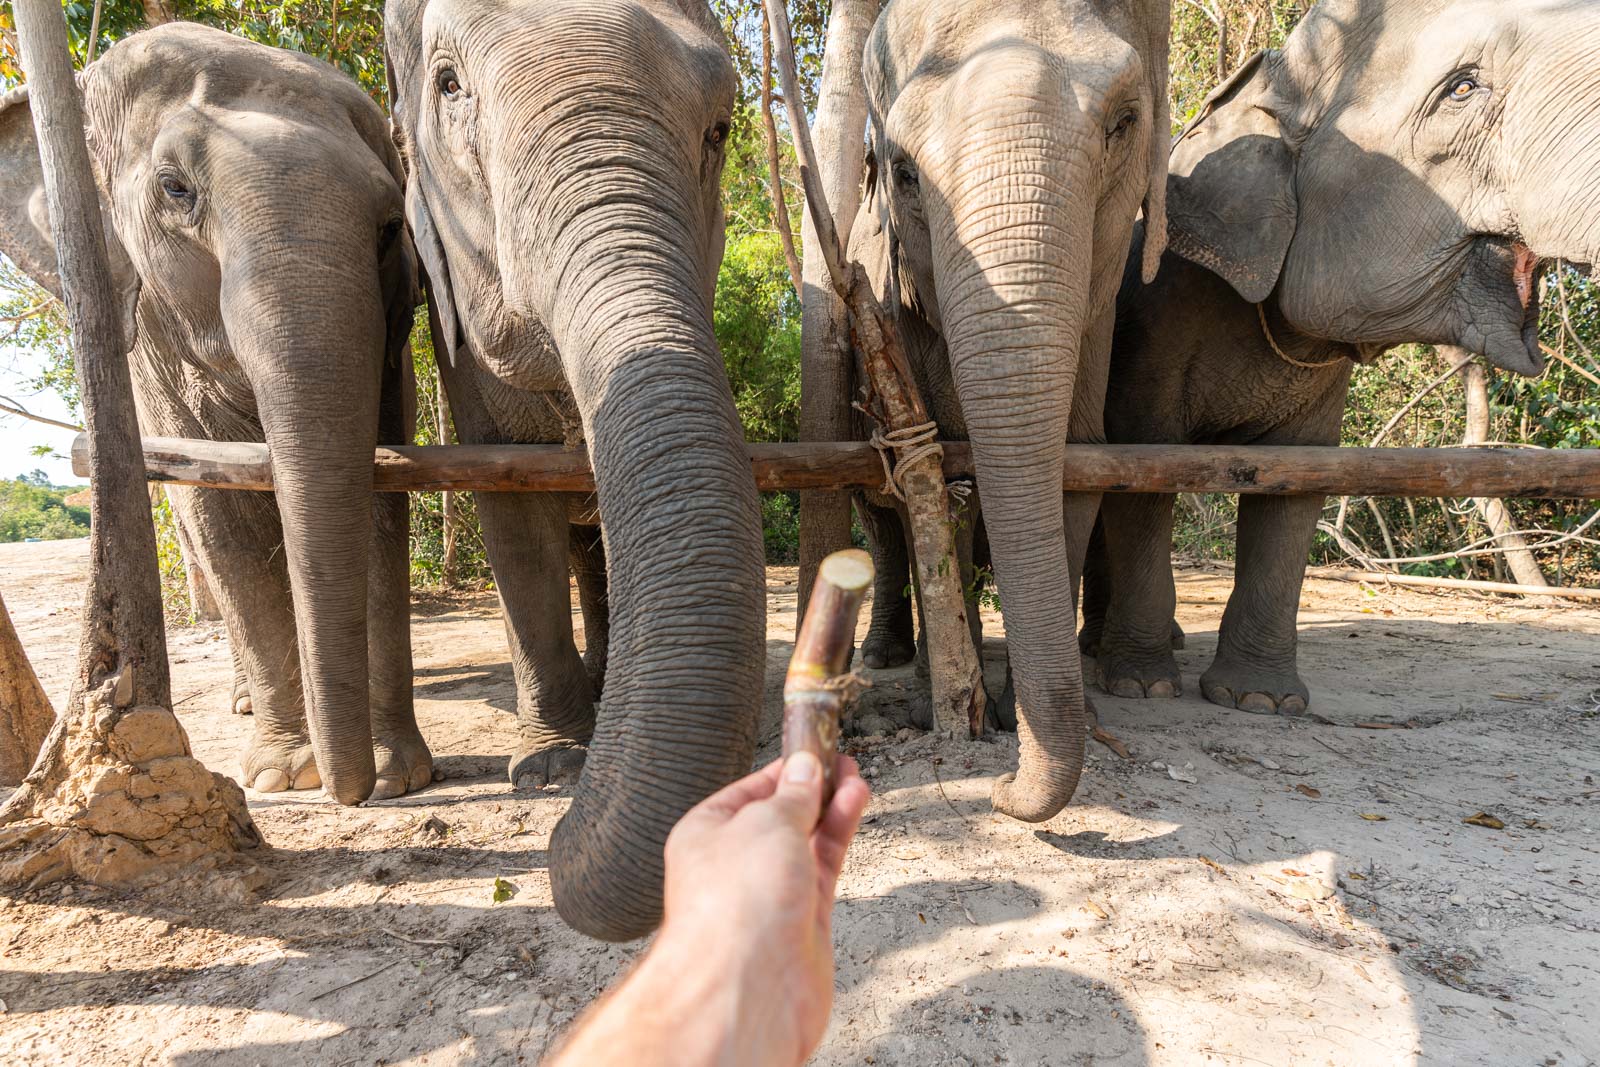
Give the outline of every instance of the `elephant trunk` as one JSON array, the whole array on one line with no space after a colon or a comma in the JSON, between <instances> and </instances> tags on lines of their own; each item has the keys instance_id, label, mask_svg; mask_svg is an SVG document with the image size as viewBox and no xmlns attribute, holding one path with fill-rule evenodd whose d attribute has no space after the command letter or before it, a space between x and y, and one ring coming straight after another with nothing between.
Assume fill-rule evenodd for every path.
<instances>
[{"instance_id":1,"label":"elephant trunk","mask_svg":"<svg viewBox=\"0 0 1600 1067\"><path fill-rule=\"evenodd\" d=\"M358 804L370 797L376 778L369 709L367 629L368 560L372 536L373 451L376 443L385 324L373 247L343 247L337 237L318 235L297 246L294 257L261 254L305 225L281 218L266 240L236 264L223 263L222 307L229 338L253 387L270 453L298 631L301 672L316 762L327 793L342 804Z\"/></svg>"},{"instance_id":2,"label":"elephant trunk","mask_svg":"<svg viewBox=\"0 0 1600 1067\"><path fill-rule=\"evenodd\" d=\"M1023 821L1043 822L1066 805L1076 789L1085 754L1085 700L1074 626L1062 486L1070 412L1090 294L1092 248L1098 184L1098 148L1104 136L1097 118L1070 108L1041 113L1034 93L1021 102L991 93L981 115L969 123L958 159L971 160L944 178L930 225L943 327L973 452L1014 672L1018 703L1019 769L996 783L994 808Z\"/></svg>"},{"instance_id":3,"label":"elephant trunk","mask_svg":"<svg viewBox=\"0 0 1600 1067\"><path fill-rule=\"evenodd\" d=\"M763 554L757 491L712 326L707 302L704 199L699 189L667 176L674 167L614 162L575 195L593 198L565 205L551 242L516 236L502 246L502 273L515 300L517 272L503 262L523 248L555 247L558 279L536 308L550 328L577 403L596 477L609 579L611 659L598 721L574 803L552 835L550 864L555 907L568 924L598 939L625 940L645 935L660 921L664 845L671 828L690 807L748 770L753 754L765 652Z\"/></svg>"}]
</instances>

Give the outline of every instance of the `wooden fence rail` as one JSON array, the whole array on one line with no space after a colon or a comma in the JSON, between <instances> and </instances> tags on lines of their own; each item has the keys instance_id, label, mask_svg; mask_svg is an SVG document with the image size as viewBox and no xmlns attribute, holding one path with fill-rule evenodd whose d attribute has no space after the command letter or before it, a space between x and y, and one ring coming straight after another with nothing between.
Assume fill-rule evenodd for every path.
<instances>
[{"instance_id":1,"label":"wooden fence rail","mask_svg":"<svg viewBox=\"0 0 1600 1067\"><path fill-rule=\"evenodd\" d=\"M1600 449L1550 450L1498 448L1445 448L1383 449L1258 446L1069 445L1064 490L1101 492L1286 494L1600 499ZM440 491L593 492L594 482L586 453L554 445L453 445L379 448L375 456L375 486L380 491ZM877 488L885 477L877 451L864 442L749 444L752 468L760 490ZM266 445L171 438L143 439L147 479L170 484L253 490L274 488ZM945 443L944 466L947 478L972 475L971 449L961 441ZM80 476L88 476L86 439L80 435L73 444L73 469Z\"/></svg>"}]
</instances>

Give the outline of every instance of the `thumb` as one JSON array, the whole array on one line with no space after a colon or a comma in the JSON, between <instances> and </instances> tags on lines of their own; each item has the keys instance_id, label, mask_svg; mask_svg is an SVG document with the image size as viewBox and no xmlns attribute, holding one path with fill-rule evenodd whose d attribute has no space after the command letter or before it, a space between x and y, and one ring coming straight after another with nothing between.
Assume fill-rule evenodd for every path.
<instances>
[{"instance_id":1,"label":"thumb","mask_svg":"<svg viewBox=\"0 0 1600 1067\"><path fill-rule=\"evenodd\" d=\"M785 759L778 786L770 801L777 809L784 820L800 830L810 831L820 819L823 781L822 766L817 757L809 751L798 751Z\"/></svg>"}]
</instances>

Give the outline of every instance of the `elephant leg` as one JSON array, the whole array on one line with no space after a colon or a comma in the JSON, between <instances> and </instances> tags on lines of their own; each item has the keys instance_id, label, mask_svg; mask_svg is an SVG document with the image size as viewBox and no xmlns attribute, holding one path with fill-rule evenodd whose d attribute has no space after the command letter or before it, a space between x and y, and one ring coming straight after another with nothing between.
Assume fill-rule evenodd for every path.
<instances>
[{"instance_id":1,"label":"elephant leg","mask_svg":"<svg viewBox=\"0 0 1600 1067\"><path fill-rule=\"evenodd\" d=\"M230 639L229 646L233 672L233 680L231 694L231 709L234 714L243 715L253 714L253 703L250 693L248 680L243 661L239 652L237 643Z\"/></svg>"},{"instance_id":2,"label":"elephant leg","mask_svg":"<svg viewBox=\"0 0 1600 1067\"><path fill-rule=\"evenodd\" d=\"M597 526L571 525L569 536L569 564L577 584L585 637L585 649L582 657L595 697L599 698L603 692L609 641L609 612L605 556L601 529Z\"/></svg>"},{"instance_id":3,"label":"elephant leg","mask_svg":"<svg viewBox=\"0 0 1600 1067\"><path fill-rule=\"evenodd\" d=\"M214 577L213 589L223 615L236 668L235 693L241 673L253 713L254 734L240 760L244 785L261 792L320 788L321 779L310 744L299 664L297 628L285 562L281 551L282 535L274 496L175 487L172 493L173 505L192 534L192 544L206 573Z\"/></svg>"},{"instance_id":4,"label":"elephant leg","mask_svg":"<svg viewBox=\"0 0 1600 1067\"><path fill-rule=\"evenodd\" d=\"M1216 658L1200 680L1203 693L1213 703L1259 713L1303 714L1309 705L1309 691L1297 671L1297 609L1309 551L1323 503L1321 496L1244 496L1240 500L1238 527L1238 560L1235 583L1221 622Z\"/></svg>"},{"instance_id":5,"label":"elephant leg","mask_svg":"<svg viewBox=\"0 0 1600 1067\"><path fill-rule=\"evenodd\" d=\"M1103 501L1100 519L1110 587L1115 593L1106 612L1096 663L1099 682L1108 693L1126 698L1175 697L1181 693L1181 676L1172 651L1172 619L1176 600L1170 561L1174 496L1153 494L1108 494Z\"/></svg>"},{"instance_id":6,"label":"elephant leg","mask_svg":"<svg viewBox=\"0 0 1600 1067\"><path fill-rule=\"evenodd\" d=\"M1081 620L1078 634L1080 651L1087 656L1098 656L1106 614L1112 597L1112 582L1105 542L1105 520L1103 514L1096 520L1086 553L1082 589Z\"/></svg>"},{"instance_id":7,"label":"elephant leg","mask_svg":"<svg viewBox=\"0 0 1600 1067\"><path fill-rule=\"evenodd\" d=\"M865 532L875 568L875 573L869 630L861 646L863 661L867 667L875 669L898 667L910 662L917 652L912 599L906 592L913 573L899 511L893 508L880 507L858 492L854 498L857 516Z\"/></svg>"},{"instance_id":8,"label":"elephant leg","mask_svg":"<svg viewBox=\"0 0 1600 1067\"><path fill-rule=\"evenodd\" d=\"M373 496L373 533L368 586L368 671L372 735L377 776L371 800L387 799L423 788L433 780L432 755L417 726L413 696L413 669L410 636L409 558L408 553L409 501L404 493L378 493Z\"/></svg>"},{"instance_id":9,"label":"elephant leg","mask_svg":"<svg viewBox=\"0 0 1600 1067\"><path fill-rule=\"evenodd\" d=\"M593 689L573 637L568 576L569 537L566 500L555 494L478 493L476 497L484 539L502 605L518 695L518 742L509 767L511 781L520 788L537 788L577 777L595 726Z\"/></svg>"}]
</instances>

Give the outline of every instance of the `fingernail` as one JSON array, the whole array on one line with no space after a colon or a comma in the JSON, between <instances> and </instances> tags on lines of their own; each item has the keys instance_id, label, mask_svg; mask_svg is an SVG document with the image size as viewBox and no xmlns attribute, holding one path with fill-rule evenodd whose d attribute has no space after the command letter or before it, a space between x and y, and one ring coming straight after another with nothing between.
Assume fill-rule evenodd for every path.
<instances>
[{"instance_id":1,"label":"fingernail","mask_svg":"<svg viewBox=\"0 0 1600 1067\"><path fill-rule=\"evenodd\" d=\"M786 759L784 770L784 781L796 784L806 784L815 780L820 775L821 765L815 755L809 752L797 752Z\"/></svg>"}]
</instances>

